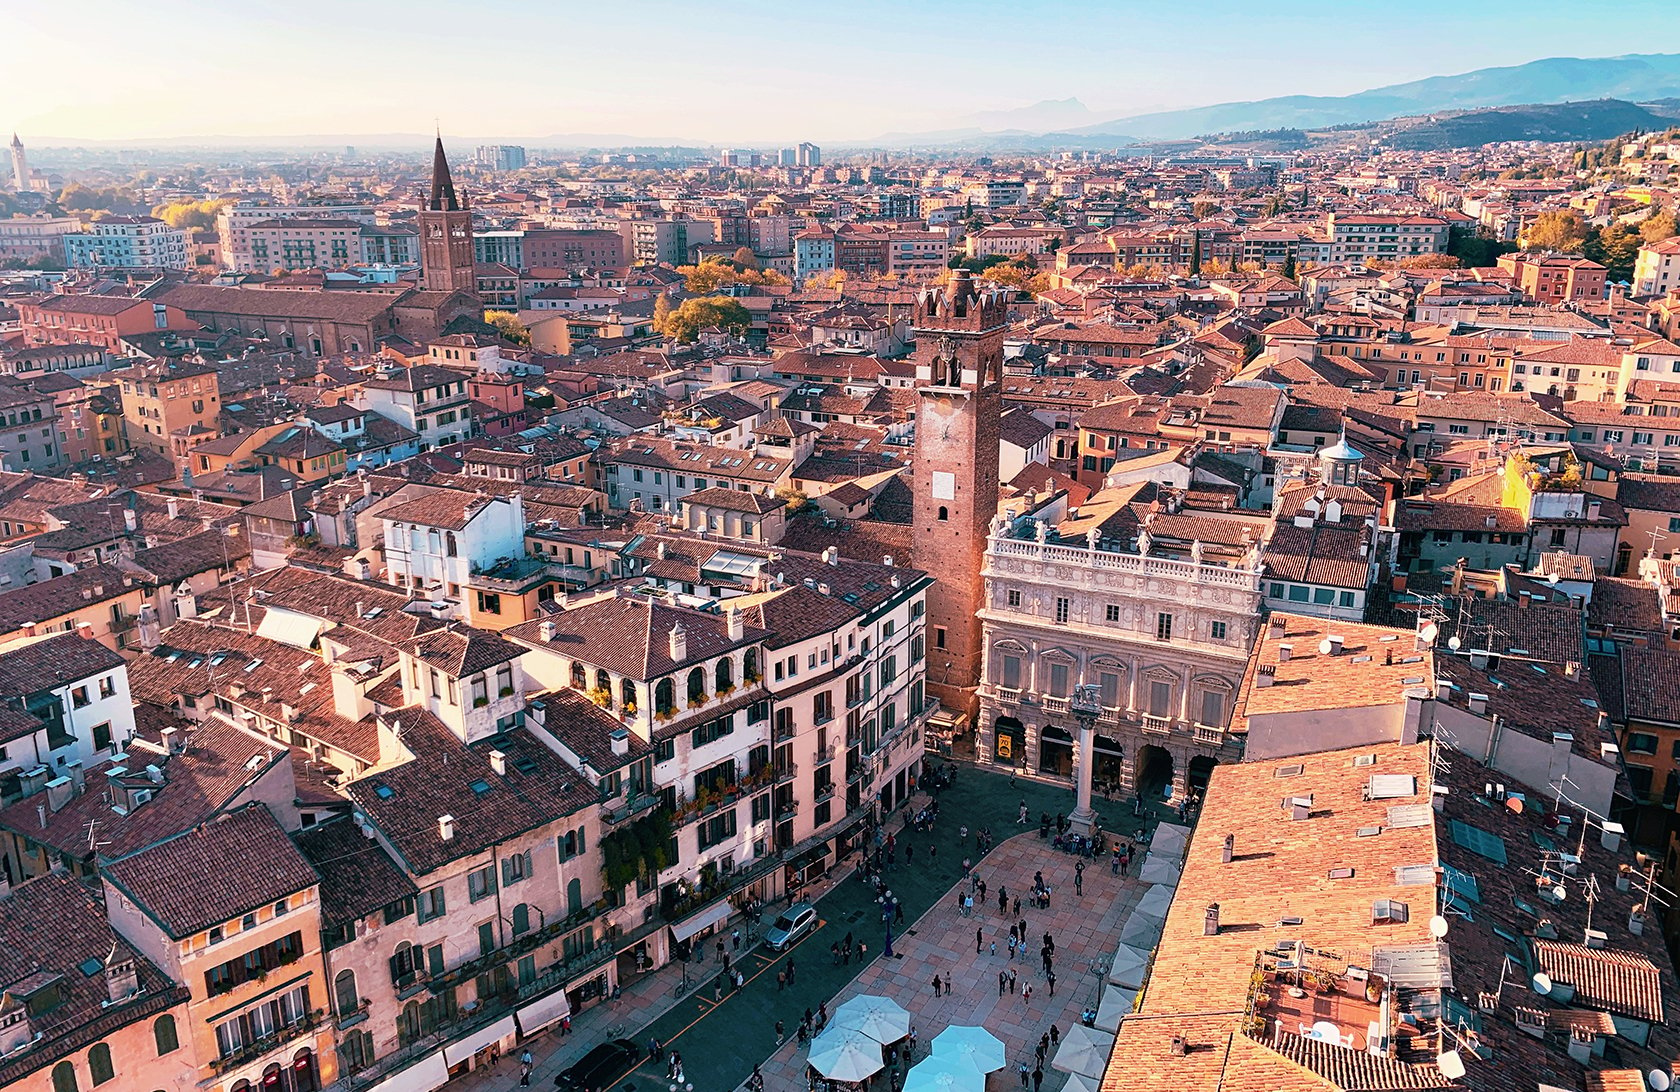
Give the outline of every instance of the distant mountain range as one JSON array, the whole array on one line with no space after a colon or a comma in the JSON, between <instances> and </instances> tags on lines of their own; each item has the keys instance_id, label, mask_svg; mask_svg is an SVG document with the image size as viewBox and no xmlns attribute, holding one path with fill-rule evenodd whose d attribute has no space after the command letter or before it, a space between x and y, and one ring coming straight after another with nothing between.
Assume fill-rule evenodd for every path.
<instances>
[{"instance_id":1,"label":"distant mountain range","mask_svg":"<svg viewBox=\"0 0 1680 1092\"><path fill-rule=\"evenodd\" d=\"M971 127L935 132L890 134L881 140L894 146L949 142L980 146L993 137L1010 146L1081 147L1191 138L1214 133L1293 128L1303 129L1378 121L1404 116L1502 106L1609 98L1633 103L1680 96L1680 54L1652 54L1590 59L1550 58L1515 66L1483 69L1386 86L1344 96L1289 96L1137 115L1115 115L1069 126L1058 119L1091 113L1078 99L1043 102L1015 111L998 111L962 119Z\"/></svg>"}]
</instances>

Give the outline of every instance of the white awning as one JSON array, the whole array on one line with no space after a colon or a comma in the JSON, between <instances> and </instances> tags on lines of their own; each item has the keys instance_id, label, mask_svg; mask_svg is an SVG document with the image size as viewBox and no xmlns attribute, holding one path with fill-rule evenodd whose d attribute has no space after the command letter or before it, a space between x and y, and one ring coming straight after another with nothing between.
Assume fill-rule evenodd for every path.
<instances>
[{"instance_id":1,"label":"white awning","mask_svg":"<svg viewBox=\"0 0 1680 1092\"><path fill-rule=\"evenodd\" d=\"M389 1076L379 1083L368 1088L365 1092L430 1092L443 1086L449 1079L448 1064L442 1051L425 1056L415 1063Z\"/></svg>"},{"instance_id":2,"label":"white awning","mask_svg":"<svg viewBox=\"0 0 1680 1092\"><path fill-rule=\"evenodd\" d=\"M676 940L684 941L711 926L726 920L734 910L731 904L725 899L689 918L671 925L672 932Z\"/></svg>"},{"instance_id":3,"label":"white awning","mask_svg":"<svg viewBox=\"0 0 1680 1092\"><path fill-rule=\"evenodd\" d=\"M309 650L320 634L324 624L319 620L302 614L275 607L265 609L264 617L257 627L257 635L303 650Z\"/></svg>"},{"instance_id":4,"label":"white awning","mask_svg":"<svg viewBox=\"0 0 1680 1092\"><path fill-rule=\"evenodd\" d=\"M452 1066L470 1058L480 1050L492 1043L514 1034L515 1030L514 1016L510 1014L491 1024L455 1042L445 1045L443 1053L446 1062Z\"/></svg>"},{"instance_id":5,"label":"white awning","mask_svg":"<svg viewBox=\"0 0 1680 1092\"><path fill-rule=\"evenodd\" d=\"M570 1014L569 1002L564 989L556 989L550 994L522 1007L515 1013L522 1036L529 1036L557 1022Z\"/></svg>"}]
</instances>

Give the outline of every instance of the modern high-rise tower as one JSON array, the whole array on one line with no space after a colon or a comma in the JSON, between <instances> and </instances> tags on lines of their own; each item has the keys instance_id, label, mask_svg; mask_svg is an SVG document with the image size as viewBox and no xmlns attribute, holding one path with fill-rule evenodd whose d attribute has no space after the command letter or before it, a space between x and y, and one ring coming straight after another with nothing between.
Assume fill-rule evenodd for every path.
<instances>
[{"instance_id":1,"label":"modern high-rise tower","mask_svg":"<svg viewBox=\"0 0 1680 1092\"><path fill-rule=\"evenodd\" d=\"M983 603L982 564L999 498L999 451L1004 334L1008 326L1007 307L1000 292L976 286L966 270L958 269L948 287L922 291L915 306L917 411L913 469L915 566L938 577L928 594L927 688L949 711L974 713L983 657L982 624L975 614Z\"/></svg>"},{"instance_id":2,"label":"modern high-rise tower","mask_svg":"<svg viewBox=\"0 0 1680 1092\"><path fill-rule=\"evenodd\" d=\"M457 196L440 135L435 146L430 194L418 213L423 287L428 290L477 292L471 218L467 201Z\"/></svg>"}]
</instances>

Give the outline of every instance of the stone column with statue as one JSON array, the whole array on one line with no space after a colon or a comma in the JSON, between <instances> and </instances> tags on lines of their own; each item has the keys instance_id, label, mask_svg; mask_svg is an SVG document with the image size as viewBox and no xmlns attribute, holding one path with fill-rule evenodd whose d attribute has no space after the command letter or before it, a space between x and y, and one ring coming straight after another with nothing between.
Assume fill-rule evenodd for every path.
<instances>
[{"instance_id":1,"label":"stone column with statue","mask_svg":"<svg viewBox=\"0 0 1680 1092\"><path fill-rule=\"evenodd\" d=\"M1094 748L1094 726L1102 710L1101 686L1095 684L1081 684L1076 687L1068 706L1078 725L1078 744L1075 763L1076 806L1069 817L1072 830L1076 834L1088 837L1092 834L1095 817L1092 801L1092 791L1095 755Z\"/></svg>"}]
</instances>

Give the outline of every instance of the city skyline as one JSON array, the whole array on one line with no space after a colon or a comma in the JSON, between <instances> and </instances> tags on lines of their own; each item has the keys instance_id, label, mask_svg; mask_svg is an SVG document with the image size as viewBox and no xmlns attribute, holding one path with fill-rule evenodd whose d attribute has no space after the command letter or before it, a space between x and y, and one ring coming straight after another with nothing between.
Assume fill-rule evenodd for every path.
<instances>
[{"instance_id":1,"label":"city skyline","mask_svg":"<svg viewBox=\"0 0 1680 1092\"><path fill-rule=\"evenodd\" d=\"M466 139L532 141L555 135L606 135L703 143L864 142L888 133L973 127L984 115L1017 111L1042 101L1078 98L1090 120L1285 95L1335 96L1398 82L1559 56L1596 57L1677 47L1661 40L1629 40L1626 27L1665 14L1661 3L1622 4L1616 25L1578 21L1564 4L1495 2L1471 10L1436 2L1414 5L1412 26L1455 28L1417 50L1363 48L1389 42L1390 20L1372 7L1313 2L1263 16L1234 3L1214 3L1194 24L1165 9L1125 2L1076 13L1058 3L1018 6L938 0L906 9L873 0L796 16L754 0L731 6L735 19L700 19L668 0L643 0L622 13L628 33L607 49L578 38L590 32L587 9L505 1L470 13L484 34L455 34L449 22L469 13L446 3L362 4L347 12L315 2L222 8L193 3L168 4L162 16L99 0L71 34L42 10L15 13L10 117L0 120L35 144L161 140L236 135L255 141L313 136L374 136L442 130ZM178 49L181 23L197 20L212 46L194 52L192 74L179 80L138 82L118 97L98 82L66 81L61 66L80 49L164 55ZM387 63L345 64L343 52L309 46L323 26L384 43ZM518 27L517 41L555 44L552 58L510 51L502 27ZM263 62L265 50L284 51L285 64ZM416 67L428 73L422 87L403 74Z\"/></svg>"}]
</instances>

